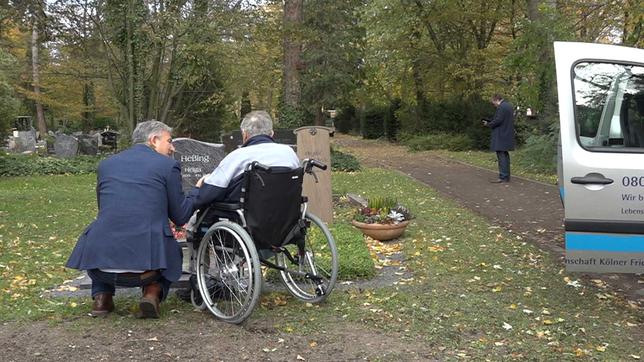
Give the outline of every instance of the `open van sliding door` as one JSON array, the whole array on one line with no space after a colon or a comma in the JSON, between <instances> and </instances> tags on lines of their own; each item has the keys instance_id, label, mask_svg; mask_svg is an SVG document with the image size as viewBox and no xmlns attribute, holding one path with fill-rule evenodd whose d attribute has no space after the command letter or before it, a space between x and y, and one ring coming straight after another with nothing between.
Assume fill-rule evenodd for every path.
<instances>
[{"instance_id":1,"label":"open van sliding door","mask_svg":"<svg viewBox=\"0 0 644 362\"><path fill-rule=\"evenodd\" d=\"M561 150L559 184L564 204L565 218L566 270L571 271L629 273L644 273L644 50L610 45L556 42L554 46L555 52L559 106Z\"/></svg>"}]
</instances>

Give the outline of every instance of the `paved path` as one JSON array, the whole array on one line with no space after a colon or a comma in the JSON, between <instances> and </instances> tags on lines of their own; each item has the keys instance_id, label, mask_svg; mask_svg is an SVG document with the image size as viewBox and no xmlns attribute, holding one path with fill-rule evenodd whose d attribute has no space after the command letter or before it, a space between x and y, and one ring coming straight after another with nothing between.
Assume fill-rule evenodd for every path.
<instances>
[{"instance_id":1,"label":"paved path","mask_svg":"<svg viewBox=\"0 0 644 362\"><path fill-rule=\"evenodd\" d=\"M356 156L363 164L372 167L383 167L400 171L426 184L451 199L489 219L493 223L499 225L513 233L519 235L562 258L563 258L563 218L564 214L557 187L517 177L507 184L493 184L488 181L497 178L498 173L440 157L436 153L428 152L409 153L406 148L382 141L362 139L345 135L336 134L333 140L334 144ZM586 277L603 279L617 291L622 292L631 299L638 299L640 303L644 302L644 279L630 274L609 274L599 275L593 274Z\"/></svg>"}]
</instances>

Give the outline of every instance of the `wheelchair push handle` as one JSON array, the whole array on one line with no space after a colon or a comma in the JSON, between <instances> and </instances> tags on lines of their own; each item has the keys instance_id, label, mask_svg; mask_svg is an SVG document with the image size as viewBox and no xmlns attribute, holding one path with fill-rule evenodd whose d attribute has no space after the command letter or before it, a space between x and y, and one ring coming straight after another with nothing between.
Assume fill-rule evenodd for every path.
<instances>
[{"instance_id":1,"label":"wheelchair push handle","mask_svg":"<svg viewBox=\"0 0 644 362\"><path fill-rule=\"evenodd\" d=\"M326 170L328 166L314 159L304 159L302 163L303 163L304 167L306 173L312 173L313 171L312 172L313 167L316 167L322 170Z\"/></svg>"},{"instance_id":2,"label":"wheelchair push handle","mask_svg":"<svg viewBox=\"0 0 644 362\"><path fill-rule=\"evenodd\" d=\"M256 161L255 161L251 163L250 167L253 169L259 169L266 172L270 172L270 167L260 163Z\"/></svg>"}]
</instances>

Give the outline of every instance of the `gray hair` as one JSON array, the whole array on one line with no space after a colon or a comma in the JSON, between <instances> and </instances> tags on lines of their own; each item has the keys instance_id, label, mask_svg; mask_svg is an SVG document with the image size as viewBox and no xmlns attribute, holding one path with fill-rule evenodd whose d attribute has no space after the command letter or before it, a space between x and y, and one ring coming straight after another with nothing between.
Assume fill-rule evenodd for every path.
<instances>
[{"instance_id":1,"label":"gray hair","mask_svg":"<svg viewBox=\"0 0 644 362\"><path fill-rule=\"evenodd\" d=\"M132 135L132 143L135 144L146 143L150 137L160 135L164 130L172 134L172 128L161 122L155 120L151 120L138 123Z\"/></svg>"},{"instance_id":2,"label":"gray hair","mask_svg":"<svg viewBox=\"0 0 644 362\"><path fill-rule=\"evenodd\" d=\"M265 111L254 111L247 114L243 119L240 127L243 132L246 132L249 138L254 136L261 135L267 135L271 136L273 129L273 125L272 120L269 114Z\"/></svg>"}]
</instances>

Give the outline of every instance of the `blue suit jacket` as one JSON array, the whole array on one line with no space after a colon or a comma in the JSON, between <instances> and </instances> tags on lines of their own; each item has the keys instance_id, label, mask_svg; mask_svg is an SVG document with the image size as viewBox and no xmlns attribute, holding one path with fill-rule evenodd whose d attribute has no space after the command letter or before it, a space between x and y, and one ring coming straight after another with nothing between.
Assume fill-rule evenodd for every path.
<instances>
[{"instance_id":1,"label":"blue suit jacket","mask_svg":"<svg viewBox=\"0 0 644 362\"><path fill-rule=\"evenodd\" d=\"M161 269L164 277L172 281L178 280L181 274L182 264L182 252L170 229L168 219L179 225L186 224L193 212L193 196L184 197L181 185L181 171L179 162L158 153L145 145L138 144L101 162L98 167L97 182L97 195L99 210L96 220L87 227L80 237L67 262L66 267L82 270L101 269L151 270Z\"/></svg>"},{"instance_id":2,"label":"blue suit jacket","mask_svg":"<svg viewBox=\"0 0 644 362\"><path fill-rule=\"evenodd\" d=\"M491 136L490 149L493 151L509 151L514 149L515 145L514 114L513 108L511 104L504 100L497 108L493 120L488 123L488 127L492 128Z\"/></svg>"}]
</instances>

